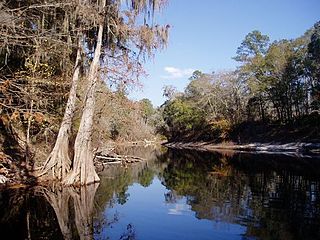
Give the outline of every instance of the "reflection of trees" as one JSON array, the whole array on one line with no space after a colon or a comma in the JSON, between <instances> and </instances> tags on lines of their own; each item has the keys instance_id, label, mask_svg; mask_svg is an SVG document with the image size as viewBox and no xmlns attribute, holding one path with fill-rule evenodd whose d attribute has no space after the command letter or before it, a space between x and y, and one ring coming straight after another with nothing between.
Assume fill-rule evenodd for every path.
<instances>
[{"instance_id":1,"label":"reflection of trees","mask_svg":"<svg viewBox=\"0 0 320 240\"><path fill-rule=\"evenodd\" d=\"M164 194L166 204L167 203L175 203L183 197L179 195L175 192L177 191L172 190Z\"/></svg>"},{"instance_id":2,"label":"reflection of trees","mask_svg":"<svg viewBox=\"0 0 320 240\"><path fill-rule=\"evenodd\" d=\"M72 239L72 232L70 224L69 214L69 202L70 194L67 188L59 187L53 188L55 187L37 187L36 190L37 193L40 194L46 199L53 209L56 215L61 232L65 240L66 239Z\"/></svg>"},{"instance_id":3,"label":"reflection of trees","mask_svg":"<svg viewBox=\"0 0 320 240\"><path fill-rule=\"evenodd\" d=\"M254 213L259 219L260 226L258 227L252 224L248 225L248 233L266 239L320 239L320 233L319 227L320 221L320 183L319 178L320 174L320 162L310 159L296 159L288 157L281 157L259 155L259 158L249 155L242 155L232 160L236 167L242 171L248 176L249 184L253 197L250 207L253 209Z\"/></svg>"},{"instance_id":4,"label":"reflection of trees","mask_svg":"<svg viewBox=\"0 0 320 240\"><path fill-rule=\"evenodd\" d=\"M93 215L94 199L95 193L98 187L98 184L92 184L78 188L72 187L60 187L62 186L54 187L36 187L36 192L41 195L46 199L53 209L56 215L60 229L64 239L74 239L70 217L74 214L76 228L80 239L93 239ZM73 207L72 209L69 208L70 205L69 200L72 199L71 203ZM74 210L73 214L71 214L71 210Z\"/></svg>"},{"instance_id":5,"label":"reflection of trees","mask_svg":"<svg viewBox=\"0 0 320 240\"><path fill-rule=\"evenodd\" d=\"M132 224L128 224L127 227L127 228L124 234L121 235L120 240L134 240L136 239L136 235L135 230Z\"/></svg>"},{"instance_id":6,"label":"reflection of trees","mask_svg":"<svg viewBox=\"0 0 320 240\"><path fill-rule=\"evenodd\" d=\"M95 217L95 225L99 228L96 233L99 239L99 229L108 228L118 220L119 216L113 216L114 219L106 219L107 214L103 211L114 204L125 204L129 198L128 187L134 183L138 183L145 187L150 184L157 173L159 169L156 159L158 152L156 151L143 153L143 151L150 151L150 149L140 148L141 151L138 156L144 158L147 156L151 157L145 161L129 165L125 168L121 168L118 166L107 166L104 171L100 173L100 177L101 181L95 197L96 205L99 209ZM122 239L134 239L135 237L133 225L128 224L128 227L122 236ZM121 151L120 154L127 155L133 155L132 149L125 152Z\"/></svg>"},{"instance_id":7,"label":"reflection of trees","mask_svg":"<svg viewBox=\"0 0 320 240\"><path fill-rule=\"evenodd\" d=\"M282 172L278 174L274 172L268 175L260 174L251 178L250 182L252 191L255 197L252 202L251 207L254 211L254 214L259 217L260 227L249 225L248 232L265 239L319 239L320 235L319 227L320 221L320 202L319 189L320 185L319 181L310 180L303 176L296 176L288 172Z\"/></svg>"},{"instance_id":8,"label":"reflection of trees","mask_svg":"<svg viewBox=\"0 0 320 240\"><path fill-rule=\"evenodd\" d=\"M49 203L45 200L44 196L40 196L36 195L33 188L23 188L19 189L10 189L1 192L0 209L1 209L0 216L1 234L4 239L63 239L58 222L57 221L55 212Z\"/></svg>"},{"instance_id":9,"label":"reflection of trees","mask_svg":"<svg viewBox=\"0 0 320 240\"><path fill-rule=\"evenodd\" d=\"M247 193L247 189L243 187L244 183L241 175L235 172L230 177L223 177L219 174L215 174L218 167L222 172L223 168L230 169L229 165L225 167L219 159L222 155L205 154L200 156L190 152L179 155L179 152L175 152L174 157L163 173L163 180L166 186L175 192L180 195L187 196L187 200L198 218L221 220L233 222L238 215L245 209L245 203ZM238 204L243 201L243 204Z\"/></svg>"},{"instance_id":10,"label":"reflection of trees","mask_svg":"<svg viewBox=\"0 0 320 240\"><path fill-rule=\"evenodd\" d=\"M122 168L118 166L107 166L104 171L100 173L101 182L98 190L96 195L96 199L99 206L104 206L107 204L111 204L117 203L124 204L129 196L127 192L128 186L136 182L140 184L145 187L149 186L152 182L154 176L159 174L166 165L166 163L162 163L158 161L158 157L163 155L161 151L162 149L155 149L149 146L150 147L123 147L119 150L117 148L117 153L124 155L134 155L147 160L140 162Z\"/></svg>"},{"instance_id":11,"label":"reflection of trees","mask_svg":"<svg viewBox=\"0 0 320 240\"><path fill-rule=\"evenodd\" d=\"M1 236L9 236L13 239L27 239L28 233L27 234L26 222L27 216L26 218L25 204L27 196L27 189L17 189L15 190L5 190L0 192L0 216Z\"/></svg>"},{"instance_id":12,"label":"reflection of trees","mask_svg":"<svg viewBox=\"0 0 320 240\"><path fill-rule=\"evenodd\" d=\"M97 185L93 185L86 188L38 187L30 189L19 189L0 192L0 223L5 233L9 233L11 239L45 238L50 239L90 239L101 236L99 232L117 222L121 216L115 213L107 219L106 209L115 204L124 204L128 198L128 186L137 182L144 186L148 186L156 174L168 189L164 196L166 203L173 203L185 196L192 209L198 218L202 218L242 224L248 227L245 235L265 239L320 239L320 161L315 162L310 159L297 159L267 155L229 155L206 153L198 153L194 151L168 151L161 154L155 160L140 163L123 168L116 166L106 167L101 174L101 182L97 190ZM128 227L123 230L122 239L132 239L136 237L133 225L127 223ZM93 224L96 230L93 236Z\"/></svg>"},{"instance_id":13,"label":"reflection of trees","mask_svg":"<svg viewBox=\"0 0 320 240\"><path fill-rule=\"evenodd\" d=\"M105 227L113 224L118 221L119 216L115 214L106 220L104 213L105 208L116 203L124 204L128 198L127 187L136 181L145 186L150 184L155 174L157 174L158 166L155 161L159 152L152 149L141 148L139 152L139 156L150 160L121 168L114 166L107 167L101 174L101 182L99 186L95 185L90 185L84 188L78 188L55 186L39 186L31 188L12 189L0 192L0 222L3 236L10 236L10 239L76 239L93 239L93 224L95 227L96 234ZM133 225L128 225L128 229L124 229L123 239L134 239L134 230ZM130 151L121 154L133 155Z\"/></svg>"},{"instance_id":14,"label":"reflection of trees","mask_svg":"<svg viewBox=\"0 0 320 240\"><path fill-rule=\"evenodd\" d=\"M297 159L267 155L238 155L224 157L218 154L212 154L210 158L207 154L175 151L167 154L167 158L171 159L163 173L163 182L171 191L165 195L166 201L174 201L176 194L187 197L187 201L198 218L203 218L240 223L248 226L247 236L255 236L264 239L319 239L320 235L319 225L320 221L320 192L319 169L310 169L314 166L318 167L319 163L309 159Z\"/></svg>"},{"instance_id":15,"label":"reflection of trees","mask_svg":"<svg viewBox=\"0 0 320 240\"><path fill-rule=\"evenodd\" d=\"M75 221L79 235L80 235L80 239L93 239L93 214L94 200L95 194L99 184L89 184L91 185L84 186L80 188L70 188L69 190L72 197L73 198L75 215Z\"/></svg>"},{"instance_id":16,"label":"reflection of trees","mask_svg":"<svg viewBox=\"0 0 320 240\"><path fill-rule=\"evenodd\" d=\"M151 184L155 174L154 170L148 167L145 167L138 175L138 179L140 184L144 187L148 187Z\"/></svg>"},{"instance_id":17,"label":"reflection of trees","mask_svg":"<svg viewBox=\"0 0 320 240\"><path fill-rule=\"evenodd\" d=\"M95 192L98 186L96 183L88 186L79 188L56 186L38 186L28 189L8 190L1 192L0 205L0 223L4 239L93 239L93 217L94 201Z\"/></svg>"}]
</instances>

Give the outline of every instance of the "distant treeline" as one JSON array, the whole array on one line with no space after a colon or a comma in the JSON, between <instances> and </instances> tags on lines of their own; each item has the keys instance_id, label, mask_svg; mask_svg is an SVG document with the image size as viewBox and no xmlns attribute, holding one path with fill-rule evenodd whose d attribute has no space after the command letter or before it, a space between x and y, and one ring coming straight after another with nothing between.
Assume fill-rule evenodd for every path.
<instances>
[{"instance_id":1,"label":"distant treeline","mask_svg":"<svg viewBox=\"0 0 320 240\"><path fill-rule=\"evenodd\" d=\"M291 40L286 39L270 42L269 37L258 31L253 31L248 34L238 48L234 59L240 64L235 71L227 71L215 73L204 73L196 70L189 79L190 81L184 92L177 92L174 87L170 86L165 87L164 94L167 98L161 109L165 123L159 130L170 139L178 139L182 137L196 137L200 134L203 139L225 139L234 127L244 122L253 122L285 124L292 124L296 121L307 116L313 115L313 125L319 125L314 117L319 116L320 100L320 22L318 22L302 36Z\"/></svg>"}]
</instances>

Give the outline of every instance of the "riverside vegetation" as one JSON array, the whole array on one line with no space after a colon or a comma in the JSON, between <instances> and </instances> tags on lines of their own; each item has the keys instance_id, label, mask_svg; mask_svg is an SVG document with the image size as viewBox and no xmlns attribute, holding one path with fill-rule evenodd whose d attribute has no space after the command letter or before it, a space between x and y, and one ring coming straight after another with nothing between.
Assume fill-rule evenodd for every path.
<instances>
[{"instance_id":1,"label":"riverside vegetation","mask_svg":"<svg viewBox=\"0 0 320 240\"><path fill-rule=\"evenodd\" d=\"M316 22L312 28L307 30L302 36L295 39L286 39L270 42L269 37L256 30L248 33L236 52L235 60L240 63L235 71L223 71L215 73L204 73L196 70L189 79L190 81L184 92L177 92L173 86L165 86L164 93L168 100L160 107L165 123L160 130L172 142L190 142L207 141L217 143L228 141L236 143L265 142L308 142L319 143L320 127L320 22Z\"/></svg>"},{"instance_id":2,"label":"riverside vegetation","mask_svg":"<svg viewBox=\"0 0 320 240\"><path fill-rule=\"evenodd\" d=\"M155 50L165 47L167 41L169 25L161 26L155 23L155 14L166 4L166 0L138 0L126 1L114 0L110 1L102 0L91 1L81 0L55 1L0 1L0 60L1 70L0 75L1 107L0 111L1 141L1 171L7 176L17 168L23 169L21 178L37 181L41 178L58 180L67 185L83 185L100 181L93 166L95 142L109 136L114 139L122 137L126 139L134 138L132 133L142 125L139 138L144 134L149 134L143 108L147 102L135 103L128 100L125 95L127 88L135 84L139 76L144 73L141 63L148 57L152 56ZM45 162L37 162L37 151L44 149L54 138L54 143L49 155L43 154L39 157ZM133 121L136 128L125 127ZM99 114L101 118L93 118Z\"/></svg>"}]
</instances>

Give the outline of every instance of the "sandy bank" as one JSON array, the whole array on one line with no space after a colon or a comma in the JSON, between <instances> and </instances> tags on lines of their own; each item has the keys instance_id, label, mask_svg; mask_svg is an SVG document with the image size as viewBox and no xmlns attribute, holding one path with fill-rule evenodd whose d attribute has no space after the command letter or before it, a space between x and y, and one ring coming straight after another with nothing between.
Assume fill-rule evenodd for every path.
<instances>
[{"instance_id":1,"label":"sandy bank","mask_svg":"<svg viewBox=\"0 0 320 240\"><path fill-rule=\"evenodd\" d=\"M304 143L300 142L282 143L260 143L240 144L236 144L231 142L218 144L207 142L169 142L162 144L168 148L183 149L191 149L204 151L227 150L237 151L244 152L257 152L275 154L282 154L295 156L299 157L303 156L320 157L320 143Z\"/></svg>"}]
</instances>

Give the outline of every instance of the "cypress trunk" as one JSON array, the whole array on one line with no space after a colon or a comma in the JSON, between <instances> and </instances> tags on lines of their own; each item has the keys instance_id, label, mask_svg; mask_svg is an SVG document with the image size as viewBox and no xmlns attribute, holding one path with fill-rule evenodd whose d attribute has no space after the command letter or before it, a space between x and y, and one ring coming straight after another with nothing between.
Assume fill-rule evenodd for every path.
<instances>
[{"instance_id":1,"label":"cypress trunk","mask_svg":"<svg viewBox=\"0 0 320 240\"><path fill-rule=\"evenodd\" d=\"M60 180L64 179L66 175L70 170L71 162L69 155L69 141L71 133L72 124L72 120L74 116L76 101L76 92L79 80L80 65L81 55L81 50L80 39L79 41L75 66L70 91L67 103L65 112L54 147L47 159L41 171L40 176L45 174L52 170L52 177Z\"/></svg>"},{"instance_id":2,"label":"cypress trunk","mask_svg":"<svg viewBox=\"0 0 320 240\"><path fill-rule=\"evenodd\" d=\"M95 170L93 159L94 161L94 156L91 144L92 129L93 122L93 118L95 106L95 97L98 75L99 59L100 61L101 52L103 29L103 25L100 23L99 28L97 42L92 63L91 63L89 72L88 77L88 82L89 82L85 100L85 104L79 128L74 147L75 151L74 157L73 168L70 174L64 182L67 185L77 184L84 185L100 181L100 180Z\"/></svg>"}]
</instances>

